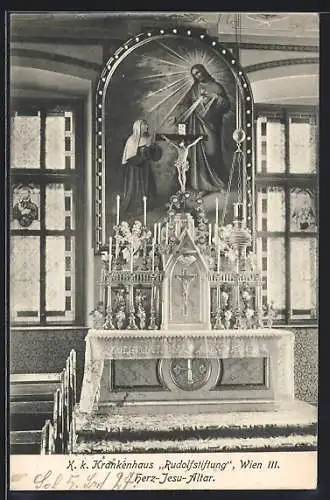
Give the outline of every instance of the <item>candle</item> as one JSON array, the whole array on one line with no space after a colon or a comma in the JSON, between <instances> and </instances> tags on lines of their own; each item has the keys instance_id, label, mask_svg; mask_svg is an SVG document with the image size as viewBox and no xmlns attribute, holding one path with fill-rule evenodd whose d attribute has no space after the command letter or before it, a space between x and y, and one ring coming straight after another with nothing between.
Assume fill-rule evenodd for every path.
<instances>
[{"instance_id":1,"label":"candle","mask_svg":"<svg viewBox=\"0 0 330 500\"><path fill-rule=\"evenodd\" d=\"M154 239L152 245L152 272L154 271L155 257L155 247L156 239Z\"/></svg>"},{"instance_id":2,"label":"candle","mask_svg":"<svg viewBox=\"0 0 330 500\"><path fill-rule=\"evenodd\" d=\"M118 227L120 220L120 195L117 195L117 202L116 219L116 224Z\"/></svg>"},{"instance_id":3,"label":"candle","mask_svg":"<svg viewBox=\"0 0 330 500\"><path fill-rule=\"evenodd\" d=\"M158 223L158 244L162 243L161 242L161 223Z\"/></svg>"},{"instance_id":4,"label":"candle","mask_svg":"<svg viewBox=\"0 0 330 500\"><path fill-rule=\"evenodd\" d=\"M146 205L147 197L145 196L143 196L143 223L145 227L147 223L146 214Z\"/></svg>"},{"instance_id":5,"label":"candle","mask_svg":"<svg viewBox=\"0 0 330 500\"><path fill-rule=\"evenodd\" d=\"M218 242L218 226L217 228L216 224L214 224L214 240L216 245Z\"/></svg>"},{"instance_id":6,"label":"candle","mask_svg":"<svg viewBox=\"0 0 330 500\"><path fill-rule=\"evenodd\" d=\"M157 225L155 222L154 227L154 232L153 241L155 245L157 238Z\"/></svg>"},{"instance_id":7,"label":"candle","mask_svg":"<svg viewBox=\"0 0 330 500\"><path fill-rule=\"evenodd\" d=\"M110 235L109 240L109 272L111 272L112 260L112 238Z\"/></svg>"},{"instance_id":8,"label":"candle","mask_svg":"<svg viewBox=\"0 0 330 500\"><path fill-rule=\"evenodd\" d=\"M130 270L132 274L133 271L133 252L134 254L133 249L133 241L131 244L130 260Z\"/></svg>"},{"instance_id":9,"label":"candle","mask_svg":"<svg viewBox=\"0 0 330 500\"><path fill-rule=\"evenodd\" d=\"M220 269L220 244L218 247L218 253L217 258L218 256L217 261L217 269L219 273Z\"/></svg>"},{"instance_id":10,"label":"candle","mask_svg":"<svg viewBox=\"0 0 330 500\"><path fill-rule=\"evenodd\" d=\"M237 219L238 219L238 203L235 203L234 206L234 218Z\"/></svg>"},{"instance_id":11,"label":"candle","mask_svg":"<svg viewBox=\"0 0 330 500\"><path fill-rule=\"evenodd\" d=\"M213 225L209 224L209 245L211 245L212 241L212 226Z\"/></svg>"},{"instance_id":12,"label":"candle","mask_svg":"<svg viewBox=\"0 0 330 500\"><path fill-rule=\"evenodd\" d=\"M219 210L219 201L217 196L216 201L216 207L215 222L216 226L218 227Z\"/></svg>"},{"instance_id":13,"label":"candle","mask_svg":"<svg viewBox=\"0 0 330 500\"><path fill-rule=\"evenodd\" d=\"M169 230L168 223L166 223L166 234L165 238L166 244L167 246L168 244Z\"/></svg>"}]
</instances>

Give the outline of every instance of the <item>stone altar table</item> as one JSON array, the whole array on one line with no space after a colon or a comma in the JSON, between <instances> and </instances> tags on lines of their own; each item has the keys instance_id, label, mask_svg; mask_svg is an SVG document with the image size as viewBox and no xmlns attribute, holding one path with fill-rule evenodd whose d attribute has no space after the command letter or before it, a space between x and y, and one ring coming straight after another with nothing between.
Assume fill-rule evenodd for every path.
<instances>
[{"instance_id":1,"label":"stone altar table","mask_svg":"<svg viewBox=\"0 0 330 500\"><path fill-rule=\"evenodd\" d=\"M265 329L253 329L249 330L225 330L193 331L189 332L152 330L148 331L134 330L90 330L86 338L85 368L80 403L80 412L90 412L98 408L102 375L105 360L170 359L176 358L191 359L199 358L212 359L260 357L268 359L268 384L271 389L269 393L271 401L294 401L294 378L293 374L294 358L294 334L288 330ZM194 395L193 390L191 394L192 400Z\"/></svg>"}]
</instances>

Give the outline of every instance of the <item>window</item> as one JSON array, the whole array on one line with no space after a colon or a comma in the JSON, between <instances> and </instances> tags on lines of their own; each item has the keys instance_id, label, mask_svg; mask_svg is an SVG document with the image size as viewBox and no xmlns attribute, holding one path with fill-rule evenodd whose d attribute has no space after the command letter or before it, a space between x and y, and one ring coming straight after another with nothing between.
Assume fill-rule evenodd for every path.
<instances>
[{"instance_id":1,"label":"window","mask_svg":"<svg viewBox=\"0 0 330 500\"><path fill-rule=\"evenodd\" d=\"M16 325L74 324L82 321L83 303L84 299L82 271L83 261L82 246L80 241L83 237L81 191L83 186L81 157L77 145L81 143L81 105L69 103L19 102L13 104L11 112L11 136L10 153L11 175L11 231L10 268L11 322Z\"/></svg>"},{"instance_id":2,"label":"window","mask_svg":"<svg viewBox=\"0 0 330 500\"><path fill-rule=\"evenodd\" d=\"M293 107L280 109L274 105L256 109L256 154L257 250L263 278L263 305L272 303L277 312L277 321L282 324L309 323L317 321L317 290L318 236L317 213L318 208L317 147L318 140L317 113L316 108L304 107Z\"/></svg>"}]
</instances>

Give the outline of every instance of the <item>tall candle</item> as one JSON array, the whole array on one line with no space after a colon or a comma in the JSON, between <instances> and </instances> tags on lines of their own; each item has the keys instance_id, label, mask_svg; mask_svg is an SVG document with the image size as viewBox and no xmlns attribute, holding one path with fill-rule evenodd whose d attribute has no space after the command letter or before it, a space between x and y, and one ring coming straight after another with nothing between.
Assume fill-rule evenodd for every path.
<instances>
[{"instance_id":1,"label":"tall candle","mask_svg":"<svg viewBox=\"0 0 330 500\"><path fill-rule=\"evenodd\" d=\"M158 223L158 244L162 243L161 242L161 223Z\"/></svg>"},{"instance_id":2,"label":"tall candle","mask_svg":"<svg viewBox=\"0 0 330 500\"><path fill-rule=\"evenodd\" d=\"M153 240L154 244L156 243L157 239L157 225L155 222L154 227L154 231Z\"/></svg>"},{"instance_id":3,"label":"tall candle","mask_svg":"<svg viewBox=\"0 0 330 500\"><path fill-rule=\"evenodd\" d=\"M156 239L154 239L152 245L152 271L154 271L155 257L155 245Z\"/></svg>"},{"instance_id":4,"label":"tall candle","mask_svg":"<svg viewBox=\"0 0 330 500\"><path fill-rule=\"evenodd\" d=\"M116 224L118 227L120 220L120 195L117 195L117 202L116 219Z\"/></svg>"},{"instance_id":5,"label":"tall candle","mask_svg":"<svg viewBox=\"0 0 330 500\"><path fill-rule=\"evenodd\" d=\"M166 245L168 245L169 231L168 223L166 223L166 231L165 235Z\"/></svg>"},{"instance_id":6,"label":"tall candle","mask_svg":"<svg viewBox=\"0 0 330 500\"><path fill-rule=\"evenodd\" d=\"M217 197L216 199L216 207L215 222L216 226L218 227L219 211L219 201Z\"/></svg>"},{"instance_id":7,"label":"tall candle","mask_svg":"<svg viewBox=\"0 0 330 500\"><path fill-rule=\"evenodd\" d=\"M239 212L238 203L235 203L234 206L234 218L237 219L239 214Z\"/></svg>"},{"instance_id":8,"label":"tall candle","mask_svg":"<svg viewBox=\"0 0 330 500\"><path fill-rule=\"evenodd\" d=\"M130 271L133 272L133 241L131 244L130 259Z\"/></svg>"},{"instance_id":9,"label":"tall candle","mask_svg":"<svg viewBox=\"0 0 330 500\"><path fill-rule=\"evenodd\" d=\"M218 247L218 253L217 258L218 256L217 261L217 269L219 273L220 269L220 244Z\"/></svg>"},{"instance_id":10,"label":"tall candle","mask_svg":"<svg viewBox=\"0 0 330 500\"><path fill-rule=\"evenodd\" d=\"M109 240L109 272L111 272L112 260L112 238L110 235Z\"/></svg>"},{"instance_id":11,"label":"tall candle","mask_svg":"<svg viewBox=\"0 0 330 500\"><path fill-rule=\"evenodd\" d=\"M209 245L211 245L212 241L212 226L213 225L209 224Z\"/></svg>"},{"instance_id":12,"label":"tall candle","mask_svg":"<svg viewBox=\"0 0 330 500\"><path fill-rule=\"evenodd\" d=\"M145 227L147 223L146 214L146 205L147 197L145 196L143 196L143 223Z\"/></svg>"}]
</instances>

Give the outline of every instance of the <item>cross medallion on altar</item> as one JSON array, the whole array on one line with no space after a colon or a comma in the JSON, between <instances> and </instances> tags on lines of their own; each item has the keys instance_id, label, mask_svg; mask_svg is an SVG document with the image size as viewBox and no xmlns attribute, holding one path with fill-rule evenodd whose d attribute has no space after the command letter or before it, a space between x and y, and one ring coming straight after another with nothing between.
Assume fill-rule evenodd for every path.
<instances>
[{"instance_id":1,"label":"cross medallion on altar","mask_svg":"<svg viewBox=\"0 0 330 500\"><path fill-rule=\"evenodd\" d=\"M182 284L183 306L183 313L184 317L188 317L188 297L190 285L194 279L199 275L195 274L188 274L187 270L183 270L181 274L177 275L174 277L180 280Z\"/></svg>"}]
</instances>

